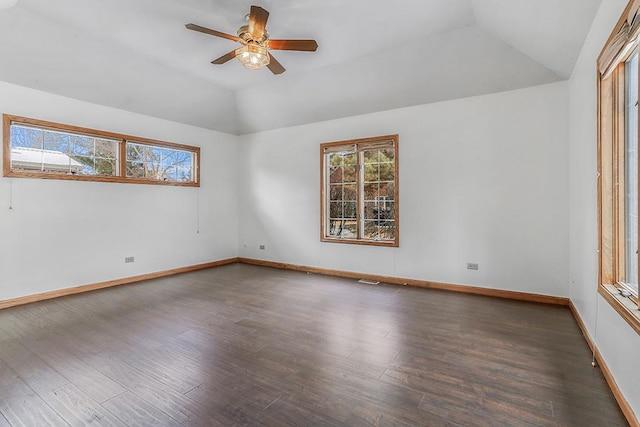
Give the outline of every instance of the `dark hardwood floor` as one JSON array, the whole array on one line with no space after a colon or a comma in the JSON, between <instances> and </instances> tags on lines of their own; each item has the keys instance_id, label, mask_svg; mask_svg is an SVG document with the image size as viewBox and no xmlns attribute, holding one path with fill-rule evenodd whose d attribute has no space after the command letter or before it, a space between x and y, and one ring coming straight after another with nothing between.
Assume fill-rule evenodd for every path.
<instances>
[{"instance_id":1,"label":"dark hardwood floor","mask_svg":"<svg viewBox=\"0 0 640 427\"><path fill-rule=\"evenodd\" d=\"M592 368L590 352L568 308L399 286L361 284L351 280L238 264L211 269L32 304L0 311L0 427L73 425L144 426L324 425L453 426L616 426L627 425L599 369Z\"/></svg>"}]
</instances>

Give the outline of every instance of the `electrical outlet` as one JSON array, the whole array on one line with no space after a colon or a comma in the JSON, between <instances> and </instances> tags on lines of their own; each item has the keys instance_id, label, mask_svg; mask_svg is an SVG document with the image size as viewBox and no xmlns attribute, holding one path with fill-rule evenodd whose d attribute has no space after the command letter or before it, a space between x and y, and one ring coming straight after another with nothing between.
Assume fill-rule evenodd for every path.
<instances>
[{"instance_id":1,"label":"electrical outlet","mask_svg":"<svg viewBox=\"0 0 640 427\"><path fill-rule=\"evenodd\" d=\"M127 263L133 263L135 260L136 259L132 256L128 257L125 257L124 262Z\"/></svg>"},{"instance_id":2,"label":"electrical outlet","mask_svg":"<svg viewBox=\"0 0 640 427\"><path fill-rule=\"evenodd\" d=\"M261 250L265 250L265 245L259 245L259 249Z\"/></svg>"},{"instance_id":3,"label":"electrical outlet","mask_svg":"<svg viewBox=\"0 0 640 427\"><path fill-rule=\"evenodd\" d=\"M467 269L472 270L478 270L478 266L479 267L477 263L467 263Z\"/></svg>"}]
</instances>

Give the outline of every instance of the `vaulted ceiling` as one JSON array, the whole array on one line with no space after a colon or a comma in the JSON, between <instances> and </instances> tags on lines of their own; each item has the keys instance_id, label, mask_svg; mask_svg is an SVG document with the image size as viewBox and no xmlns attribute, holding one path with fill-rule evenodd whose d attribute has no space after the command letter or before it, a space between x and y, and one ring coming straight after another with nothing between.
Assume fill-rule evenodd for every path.
<instances>
[{"instance_id":1,"label":"vaulted ceiling","mask_svg":"<svg viewBox=\"0 0 640 427\"><path fill-rule=\"evenodd\" d=\"M0 9L0 80L90 102L229 133L240 134L525 87L568 79L581 47L601 0L404 0L397 2L374 0L298 0L294 1L252 0L19 0L15 6ZM247 70L236 59L224 65L212 65L209 61L237 47L234 42L185 29L184 24L191 22L234 35L253 3L270 11L267 27L272 38L315 38L320 46L316 53L280 51L272 53L288 71L275 77L267 69Z\"/></svg>"}]
</instances>

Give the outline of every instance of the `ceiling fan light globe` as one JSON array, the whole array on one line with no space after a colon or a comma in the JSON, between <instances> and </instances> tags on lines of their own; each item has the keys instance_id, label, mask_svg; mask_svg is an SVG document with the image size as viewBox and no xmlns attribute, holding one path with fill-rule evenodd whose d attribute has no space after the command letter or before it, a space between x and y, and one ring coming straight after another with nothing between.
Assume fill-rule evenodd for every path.
<instances>
[{"instance_id":1,"label":"ceiling fan light globe","mask_svg":"<svg viewBox=\"0 0 640 427\"><path fill-rule=\"evenodd\" d=\"M270 57L266 48L258 45L252 44L247 44L241 48L237 56L238 60L248 69L258 69L262 68L266 66L270 63Z\"/></svg>"}]
</instances>

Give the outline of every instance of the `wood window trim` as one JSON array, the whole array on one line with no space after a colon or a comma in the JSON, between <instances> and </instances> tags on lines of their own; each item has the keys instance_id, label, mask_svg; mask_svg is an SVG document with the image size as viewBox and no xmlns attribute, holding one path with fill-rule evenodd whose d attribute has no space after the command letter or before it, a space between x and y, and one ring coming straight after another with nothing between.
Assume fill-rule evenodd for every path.
<instances>
[{"instance_id":1,"label":"wood window trim","mask_svg":"<svg viewBox=\"0 0 640 427\"><path fill-rule=\"evenodd\" d=\"M634 329L636 333L640 335L640 310L638 310L638 300L635 296L629 297L623 297L618 291L618 286L603 284L599 286L599 293L622 318Z\"/></svg>"},{"instance_id":2,"label":"wood window trim","mask_svg":"<svg viewBox=\"0 0 640 427\"><path fill-rule=\"evenodd\" d=\"M625 121L625 62L637 46L637 37L640 30L640 0L630 0L602 51L596 64L597 74L597 115L598 139L597 143L598 193L598 292L610 306L640 335L640 308L637 294L626 298L621 294L618 282L624 279L626 240L624 204L625 172L625 136L626 132ZM626 38L623 43L619 42L621 37Z\"/></svg>"},{"instance_id":3,"label":"wood window trim","mask_svg":"<svg viewBox=\"0 0 640 427\"><path fill-rule=\"evenodd\" d=\"M399 138L399 134L380 136L324 143L320 144L320 206L321 210L320 219L320 238L321 242L334 243L341 243L385 247L399 247L400 222L399 219L399 153L398 148ZM395 152L394 161L395 174L394 178L395 184L395 203L394 207L395 235L395 240L372 240L360 238L339 238L327 236L326 232L327 210L325 166L325 154L330 152L341 151L337 148L357 147L374 148L379 144L386 141L392 141ZM360 214L360 210L358 207L356 220L359 226L361 221ZM357 187L357 199L359 205L361 198L359 184Z\"/></svg>"},{"instance_id":4,"label":"wood window trim","mask_svg":"<svg viewBox=\"0 0 640 427\"><path fill-rule=\"evenodd\" d=\"M629 0L627 5L606 42L597 60L597 66L600 77L608 77L625 55L629 53L626 49L630 41L638 37L640 33L640 0Z\"/></svg>"},{"instance_id":5,"label":"wood window trim","mask_svg":"<svg viewBox=\"0 0 640 427\"><path fill-rule=\"evenodd\" d=\"M129 135L58 123L7 114L3 114L3 177L31 178L82 181L105 182L190 187L200 187L200 147L174 143ZM11 125L16 123L47 129L75 133L102 138L118 140L118 176L100 176L84 175L62 174L47 172L11 170L11 150L10 131ZM167 181L153 179L126 177L126 144L129 142L164 148L176 149L193 153L195 157L194 164L194 180L189 182Z\"/></svg>"}]
</instances>

